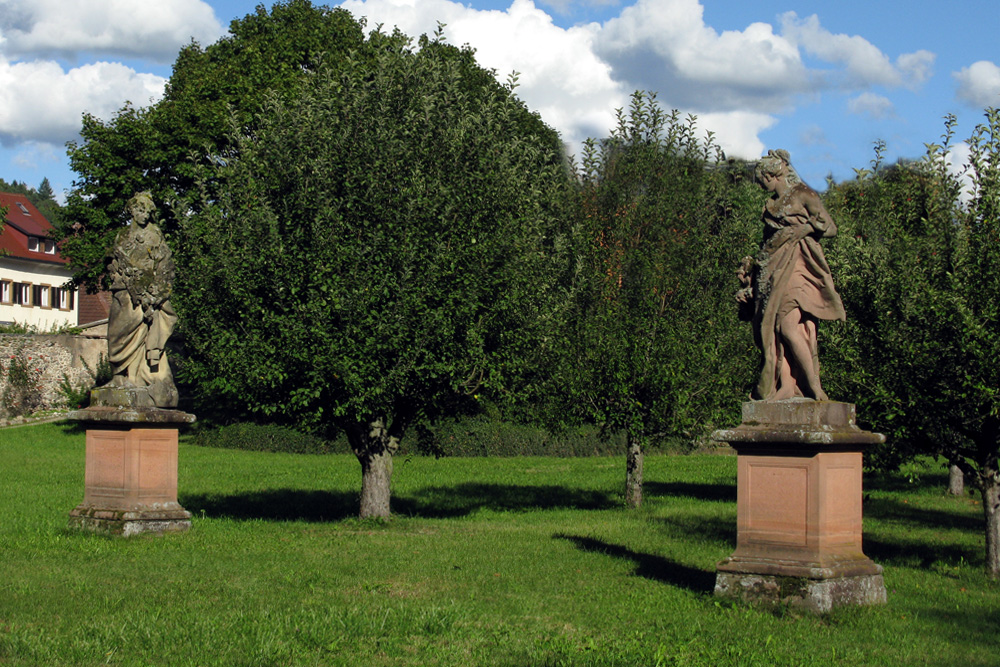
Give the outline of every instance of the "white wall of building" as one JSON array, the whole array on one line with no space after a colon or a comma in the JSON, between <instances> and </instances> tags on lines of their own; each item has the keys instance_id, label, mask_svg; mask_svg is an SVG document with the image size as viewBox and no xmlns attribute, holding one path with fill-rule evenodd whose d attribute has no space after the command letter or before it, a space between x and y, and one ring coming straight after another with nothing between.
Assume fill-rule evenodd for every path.
<instances>
[{"instance_id":1,"label":"white wall of building","mask_svg":"<svg viewBox=\"0 0 1000 667\"><path fill-rule=\"evenodd\" d=\"M13 292L17 283L59 288L67 282L72 273L63 266L59 265L30 262L11 257L0 257L0 323L9 323L14 322L35 327L42 332L58 329L64 326L75 326L78 321L78 299L74 293L71 301L66 290L57 290L54 301L52 292L46 290L43 302L26 305L14 303L16 298ZM35 290L29 289L29 293L33 298Z\"/></svg>"}]
</instances>

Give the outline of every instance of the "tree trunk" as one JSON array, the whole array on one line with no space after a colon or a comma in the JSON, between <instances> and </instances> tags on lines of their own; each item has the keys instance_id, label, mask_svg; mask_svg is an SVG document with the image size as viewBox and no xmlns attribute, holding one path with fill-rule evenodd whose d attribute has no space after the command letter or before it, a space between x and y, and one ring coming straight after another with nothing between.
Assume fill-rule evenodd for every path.
<instances>
[{"instance_id":1,"label":"tree trunk","mask_svg":"<svg viewBox=\"0 0 1000 667\"><path fill-rule=\"evenodd\" d=\"M960 496L964 495L964 474L960 468L956 465L953 464L949 466L949 482L948 493L954 496Z\"/></svg>"},{"instance_id":2,"label":"tree trunk","mask_svg":"<svg viewBox=\"0 0 1000 667\"><path fill-rule=\"evenodd\" d=\"M634 508L640 507L642 503L642 489L644 454L642 442L640 438L629 433L627 439L626 481L625 498L627 505Z\"/></svg>"},{"instance_id":3,"label":"tree trunk","mask_svg":"<svg viewBox=\"0 0 1000 667\"><path fill-rule=\"evenodd\" d=\"M362 467L362 483L359 514L361 518L390 518L390 508L392 465L392 455L398 448L398 438L390 434L383 420L377 419L366 425L360 424L348 434L350 444Z\"/></svg>"},{"instance_id":4,"label":"tree trunk","mask_svg":"<svg viewBox=\"0 0 1000 667\"><path fill-rule=\"evenodd\" d=\"M995 579L1000 577L1000 475L996 470L981 476L982 501L986 523L986 571L988 576Z\"/></svg>"}]
</instances>

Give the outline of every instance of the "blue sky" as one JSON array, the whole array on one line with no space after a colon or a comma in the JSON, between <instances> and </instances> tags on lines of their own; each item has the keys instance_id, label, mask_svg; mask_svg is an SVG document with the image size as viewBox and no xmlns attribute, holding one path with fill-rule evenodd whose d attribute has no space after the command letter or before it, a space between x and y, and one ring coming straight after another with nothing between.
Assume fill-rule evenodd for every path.
<instances>
[{"instance_id":1,"label":"blue sky","mask_svg":"<svg viewBox=\"0 0 1000 667\"><path fill-rule=\"evenodd\" d=\"M512 71L520 72L519 95L560 133L572 153L587 136L606 136L615 114L635 89L656 91L662 106L698 115L700 128L713 131L728 155L754 159L770 148L787 148L799 173L821 190L829 173L838 181L853 177L853 168L867 166L876 139L888 142L887 159L920 157L925 143L938 140L946 113L959 117L958 140L967 136L987 105L1000 106L1000 4L995 0L956 0L949 4L924 0L826 0L472 0L346 0L340 4L373 25L395 26L412 35L433 31L440 20L451 43L473 45L482 64L495 69L502 80ZM178 49L193 38L205 46L224 34L230 21L255 10L253 0L0 0L0 162L0 177L36 186L47 176L58 195L73 185L64 144L77 138L82 112L108 119L128 100L140 105L158 100Z\"/></svg>"}]
</instances>

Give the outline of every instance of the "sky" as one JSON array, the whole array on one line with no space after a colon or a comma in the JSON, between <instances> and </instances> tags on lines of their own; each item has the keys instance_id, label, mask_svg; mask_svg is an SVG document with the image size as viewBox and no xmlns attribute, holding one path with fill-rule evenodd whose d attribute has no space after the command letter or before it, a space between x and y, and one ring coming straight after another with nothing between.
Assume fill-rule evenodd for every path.
<instances>
[{"instance_id":1,"label":"sky","mask_svg":"<svg viewBox=\"0 0 1000 667\"><path fill-rule=\"evenodd\" d=\"M925 143L939 142L947 113L958 117L956 143L969 136L987 106L1000 106L1000 3L996 0L824 0L402 0L344 0L325 3L367 18L367 27L398 28L409 35L431 34L441 22L448 42L474 47L480 64L494 70L501 81L518 72L518 96L560 134L570 154L578 155L584 139L607 137L615 123L615 114L636 90L655 92L662 108L695 115L700 133L710 131L729 157L753 159L776 147L789 150L793 164L807 182L822 191L828 178L847 180L872 160L875 141L886 142L886 160L921 157ZM37 187L46 177L61 201L75 180L66 157L66 142L76 141L84 112L109 121L126 102L142 107L160 99L179 49L193 40L205 47L225 35L231 21L254 11L256 0L0 0L0 178ZM962 145L956 144L956 162L962 163Z\"/></svg>"}]
</instances>

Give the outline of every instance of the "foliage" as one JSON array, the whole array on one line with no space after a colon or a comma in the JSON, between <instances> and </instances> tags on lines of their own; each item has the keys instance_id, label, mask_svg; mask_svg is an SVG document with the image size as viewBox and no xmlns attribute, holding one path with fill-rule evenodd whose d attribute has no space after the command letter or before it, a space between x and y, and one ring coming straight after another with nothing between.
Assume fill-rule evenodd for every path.
<instances>
[{"instance_id":1,"label":"foliage","mask_svg":"<svg viewBox=\"0 0 1000 667\"><path fill-rule=\"evenodd\" d=\"M354 56L344 57L335 69L319 69L293 102L273 96L250 130L233 127L234 157L204 173L207 180L227 183L214 199L208 187L197 204L180 207L176 303L185 325L188 379L199 386L205 405L331 434L336 430L364 439L376 422L397 440L414 420L477 401L480 393L510 393L565 263L561 211L569 181L554 132L474 62L473 52L424 37L414 51L398 36L384 42L374 62Z\"/></svg>"},{"instance_id":2,"label":"foliage","mask_svg":"<svg viewBox=\"0 0 1000 667\"><path fill-rule=\"evenodd\" d=\"M595 427L586 425L562 429L554 433L534 425L517 423L486 415L459 419L446 419L432 425L414 429L401 442L401 453L415 453L446 457L454 456L463 457L479 456L487 457L538 456L568 457L587 456L603 456L621 453L623 444L620 438L610 437Z\"/></svg>"},{"instance_id":3,"label":"foliage","mask_svg":"<svg viewBox=\"0 0 1000 667\"><path fill-rule=\"evenodd\" d=\"M179 446L179 500L194 516L190 533L159 539L115 540L66 532L66 512L82 499L84 434L64 425L47 424L0 432L0 470L15 471L0 487L0 601L0 661L14 665L236 664L449 666L509 665L652 666L995 665L1000 587L983 576L975 499L946 496L942 468L927 468L914 485L893 475L866 480L865 551L887 569L888 605L844 610L820 618L720 602L712 596L715 563L732 552L735 540L735 456L648 457L649 495L642 511L622 511L618 468L603 458L413 459L398 464L396 483L401 515L386 525L352 518L357 482L346 457L271 454Z\"/></svg>"},{"instance_id":4,"label":"foliage","mask_svg":"<svg viewBox=\"0 0 1000 667\"><path fill-rule=\"evenodd\" d=\"M231 23L230 34L205 48L194 42L180 51L163 98L149 108L127 104L108 122L88 113L83 116L80 142L69 143L69 162L78 175L57 229L64 239L60 248L75 273L74 281L95 287L101 285L106 255L120 226L127 221L126 202L137 192L149 190L160 207L186 196L194 188L196 168L232 155L229 133L231 122L250 131L255 116L267 98L293 99L298 89L322 61L328 69L349 57L363 60L373 45L363 37L364 22L356 22L347 10L313 6L309 0L289 0L276 3L269 12L260 4L253 13ZM173 232L172 219L163 220L168 239ZM213 190L223 184L211 183Z\"/></svg>"},{"instance_id":5,"label":"foliage","mask_svg":"<svg viewBox=\"0 0 1000 667\"><path fill-rule=\"evenodd\" d=\"M941 144L929 144L925 159L919 163L859 173L859 179L831 193L832 202L853 229L842 244L838 265L850 322L840 331L839 356L832 364L844 389L858 397L874 427L888 432L890 444L876 453L874 463L889 466L919 453L940 453L963 470L985 495L987 566L995 577L1000 575L1000 467L1000 310L994 295L1000 292L1000 137L1000 113L989 108L986 123L978 125L968 143L971 154L967 168L972 187L964 204L960 198L962 183L946 164L955 119L949 117Z\"/></svg>"},{"instance_id":6,"label":"foliage","mask_svg":"<svg viewBox=\"0 0 1000 667\"><path fill-rule=\"evenodd\" d=\"M249 423L243 422L211 429L201 429L193 436L190 444L248 451L308 454L349 453L345 440L339 442L340 446L307 433L302 433L291 428L274 425Z\"/></svg>"},{"instance_id":7,"label":"foliage","mask_svg":"<svg viewBox=\"0 0 1000 667\"><path fill-rule=\"evenodd\" d=\"M738 165L723 163L710 133L704 141L698 139L693 115L682 121L677 111L666 116L652 96L637 91L628 112L619 111L618 126L608 140L587 142L579 177L583 224L574 304L566 336L567 366L557 379L567 387L570 407L613 432L628 432L633 439L646 440L654 435L680 437L695 441L720 422L732 420L752 374L753 353L751 331L736 321L734 270L740 256L752 250L759 235L757 222L762 201Z\"/></svg>"},{"instance_id":8,"label":"foliage","mask_svg":"<svg viewBox=\"0 0 1000 667\"><path fill-rule=\"evenodd\" d=\"M110 382L113 376L113 368L106 354L101 353L94 369L81 356L80 361L90 377L90 381L74 384L65 373L59 383L58 390L64 401L66 406L73 408L86 408L90 405L91 390Z\"/></svg>"},{"instance_id":9,"label":"foliage","mask_svg":"<svg viewBox=\"0 0 1000 667\"><path fill-rule=\"evenodd\" d=\"M19 354L10 356L7 360L0 359L0 413L0 417L6 418L23 416L31 413L40 408L44 402L40 384L41 378L41 372L31 364L32 358Z\"/></svg>"},{"instance_id":10,"label":"foliage","mask_svg":"<svg viewBox=\"0 0 1000 667\"><path fill-rule=\"evenodd\" d=\"M73 325L54 323L45 329L41 329L36 325L24 323L20 323L15 320L9 323L0 324L0 334L38 334L53 335L68 334L72 335L79 334L82 330L78 327Z\"/></svg>"}]
</instances>

